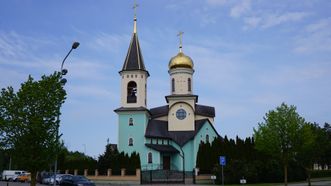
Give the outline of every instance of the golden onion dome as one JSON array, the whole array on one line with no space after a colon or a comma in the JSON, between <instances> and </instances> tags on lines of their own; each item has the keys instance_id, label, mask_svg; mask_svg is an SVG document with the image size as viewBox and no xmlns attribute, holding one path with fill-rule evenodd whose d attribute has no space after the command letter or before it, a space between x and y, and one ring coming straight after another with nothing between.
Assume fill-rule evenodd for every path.
<instances>
[{"instance_id":1,"label":"golden onion dome","mask_svg":"<svg viewBox=\"0 0 331 186\"><path fill-rule=\"evenodd\" d=\"M194 65L192 59L188 56L187 56L182 52L180 51L177 55L171 58L169 62L169 69L177 68L180 67L185 68L189 68L193 69Z\"/></svg>"}]
</instances>

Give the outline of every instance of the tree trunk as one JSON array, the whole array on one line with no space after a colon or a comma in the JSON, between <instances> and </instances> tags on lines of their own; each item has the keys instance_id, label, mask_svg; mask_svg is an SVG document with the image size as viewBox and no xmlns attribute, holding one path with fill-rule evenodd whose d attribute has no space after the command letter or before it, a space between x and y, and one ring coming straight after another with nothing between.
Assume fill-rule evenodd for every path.
<instances>
[{"instance_id":1,"label":"tree trunk","mask_svg":"<svg viewBox=\"0 0 331 186\"><path fill-rule=\"evenodd\" d=\"M288 162L284 163L284 185L287 186L288 185L287 174L287 163Z\"/></svg>"},{"instance_id":2,"label":"tree trunk","mask_svg":"<svg viewBox=\"0 0 331 186\"><path fill-rule=\"evenodd\" d=\"M311 173L310 169L306 169L307 175L308 186L311 186Z\"/></svg>"},{"instance_id":3,"label":"tree trunk","mask_svg":"<svg viewBox=\"0 0 331 186\"><path fill-rule=\"evenodd\" d=\"M30 186L36 186L36 171L31 171L31 179Z\"/></svg>"}]
</instances>

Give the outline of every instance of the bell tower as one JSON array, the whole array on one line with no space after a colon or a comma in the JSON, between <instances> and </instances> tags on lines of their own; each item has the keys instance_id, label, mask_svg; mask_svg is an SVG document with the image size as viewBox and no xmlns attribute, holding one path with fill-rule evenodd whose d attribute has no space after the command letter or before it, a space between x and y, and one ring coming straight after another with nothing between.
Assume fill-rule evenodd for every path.
<instances>
[{"instance_id":1,"label":"bell tower","mask_svg":"<svg viewBox=\"0 0 331 186\"><path fill-rule=\"evenodd\" d=\"M136 152L140 154L142 164L146 161L145 157L147 156L144 143L145 138L144 136L149 117L149 111L147 108L147 78L149 77L149 73L145 67L137 33L137 26L136 9L138 5L135 3L133 7L134 9L134 19L133 32L127 54L124 61L123 67L119 73L121 77L121 96L120 107L114 111L118 114L118 151L130 154Z\"/></svg>"},{"instance_id":2,"label":"bell tower","mask_svg":"<svg viewBox=\"0 0 331 186\"><path fill-rule=\"evenodd\" d=\"M137 19L135 14L134 19L134 27L132 36L127 54L121 71L119 72L121 76L121 107L131 108L138 107L142 107L147 108L147 79L149 76L149 74L145 67L139 42L137 32ZM137 6L137 4L134 4L134 10Z\"/></svg>"}]
</instances>

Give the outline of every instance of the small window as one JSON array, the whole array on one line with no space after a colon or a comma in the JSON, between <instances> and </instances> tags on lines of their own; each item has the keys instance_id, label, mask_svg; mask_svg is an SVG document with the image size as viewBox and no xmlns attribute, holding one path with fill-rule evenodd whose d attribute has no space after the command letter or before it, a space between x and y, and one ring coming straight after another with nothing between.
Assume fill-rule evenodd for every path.
<instances>
[{"instance_id":1,"label":"small window","mask_svg":"<svg viewBox=\"0 0 331 186\"><path fill-rule=\"evenodd\" d=\"M131 118L129 118L129 126L133 126L133 119Z\"/></svg>"},{"instance_id":2,"label":"small window","mask_svg":"<svg viewBox=\"0 0 331 186\"><path fill-rule=\"evenodd\" d=\"M209 143L209 135L207 133L206 138L206 143Z\"/></svg>"},{"instance_id":3,"label":"small window","mask_svg":"<svg viewBox=\"0 0 331 186\"><path fill-rule=\"evenodd\" d=\"M191 80L192 79L188 78L188 91L191 91Z\"/></svg>"},{"instance_id":4,"label":"small window","mask_svg":"<svg viewBox=\"0 0 331 186\"><path fill-rule=\"evenodd\" d=\"M175 80L176 79L172 78L172 92L175 92Z\"/></svg>"},{"instance_id":5,"label":"small window","mask_svg":"<svg viewBox=\"0 0 331 186\"><path fill-rule=\"evenodd\" d=\"M133 139L131 138L129 138L129 146L133 146Z\"/></svg>"},{"instance_id":6,"label":"small window","mask_svg":"<svg viewBox=\"0 0 331 186\"><path fill-rule=\"evenodd\" d=\"M151 165L152 161L152 153L150 151L148 154L148 163L150 163Z\"/></svg>"}]
</instances>

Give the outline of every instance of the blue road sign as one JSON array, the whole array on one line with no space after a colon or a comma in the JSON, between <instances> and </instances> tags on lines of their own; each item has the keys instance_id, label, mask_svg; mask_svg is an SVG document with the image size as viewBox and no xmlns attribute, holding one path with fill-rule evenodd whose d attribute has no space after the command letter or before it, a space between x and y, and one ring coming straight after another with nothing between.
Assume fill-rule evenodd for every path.
<instances>
[{"instance_id":1,"label":"blue road sign","mask_svg":"<svg viewBox=\"0 0 331 186\"><path fill-rule=\"evenodd\" d=\"M226 157L224 156L220 156L219 158L220 164L221 166L225 166L226 164Z\"/></svg>"}]
</instances>

